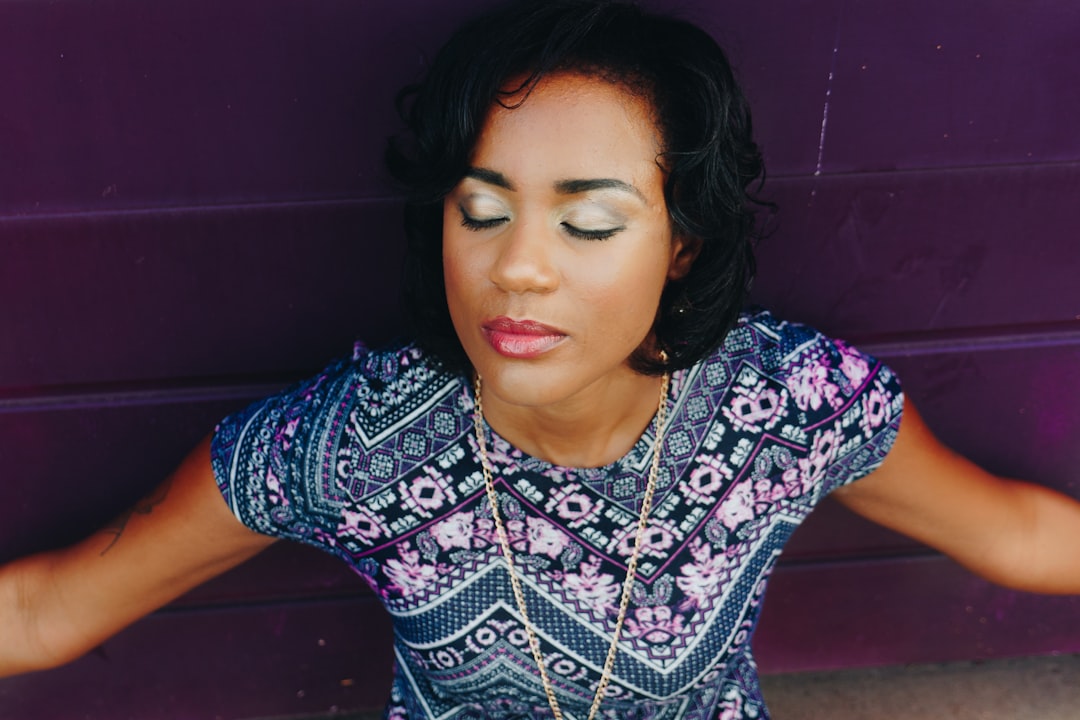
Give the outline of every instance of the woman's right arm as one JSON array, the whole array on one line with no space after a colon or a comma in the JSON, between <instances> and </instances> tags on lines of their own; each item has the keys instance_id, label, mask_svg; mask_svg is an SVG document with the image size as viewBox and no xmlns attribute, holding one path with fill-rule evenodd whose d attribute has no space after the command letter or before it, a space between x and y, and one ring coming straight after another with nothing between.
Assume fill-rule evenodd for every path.
<instances>
[{"instance_id":1,"label":"woman's right arm","mask_svg":"<svg viewBox=\"0 0 1080 720\"><path fill-rule=\"evenodd\" d=\"M232 515L216 485L210 462L209 439L203 441L159 488L110 525L74 546L21 559L0 567L0 677L54 667L76 659L123 628L199 584L226 571L259 552L275 540L247 529Z\"/></svg>"}]
</instances>

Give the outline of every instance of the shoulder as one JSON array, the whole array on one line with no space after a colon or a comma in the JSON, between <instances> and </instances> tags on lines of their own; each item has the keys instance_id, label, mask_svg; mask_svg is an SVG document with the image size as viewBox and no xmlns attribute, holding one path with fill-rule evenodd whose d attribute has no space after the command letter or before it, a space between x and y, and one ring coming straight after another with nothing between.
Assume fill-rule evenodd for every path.
<instances>
[{"instance_id":1,"label":"shoulder","mask_svg":"<svg viewBox=\"0 0 1080 720\"><path fill-rule=\"evenodd\" d=\"M738 321L714 355L722 357L729 363L742 363L752 365L765 374L790 386L801 387L816 378L829 379L839 384L851 393L857 392L869 382L877 381L899 385L895 373L884 363L840 339L830 337L811 326L778 318L766 309L754 308L742 313Z\"/></svg>"},{"instance_id":2,"label":"shoulder","mask_svg":"<svg viewBox=\"0 0 1080 720\"><path fill-rule=\"evenodd\" d=\"M886 364L844 342L803 324L783 320L766 311L757 309L745 312L719 349L708 359L700 375L714 397L724 424L753 436L768 433L816 457L815 453L828 459L813 463L823 468L845 455L858 458L852 467L835 468L837 476L829 487L860 477L879 463L891 446L903 408L903 395L897 376Z\"/></svg>"},{"instance_id":3,"label":"shoulder","mask_svg":"<svg viewBox=\"0 0 1080 720\"><path fill-rule=\"evenodd\" d=\"M308 411L339 403L348 405L376 424L401 415L441 390L460 386L462 378L445 370L436 358L413 344L399 344L376 350L369 349L361 343L356 343L351 354L334 360L319 372L253 404L246 412L254 412L262 408L274 408L291 416L301 410Z\"/></svg>"},{"instance_id":4,"label":"shoulder","mask_svg":"<svg viewBox=\"0 0 1080 720\"><path fill-rule=\"evenodd\" d=\"M317 373L247 407L221 421L215 431L213 445L215 464L243 458L267 461L273 456L288 453L294 448L334 448L357 443L369 452L427 414L438 411L453 416L455 397L461 395L462 377L445 370L437 359L413 344L398 344L374 351L357 342L351 354L335 360Z\"/></svg>"},{"instance_id":5,"label":"shoulder","mask_svg":"<svg viewBox=\"0 0 1080 720\"><path fill-rule=\"evenodd\" d=\"M358 346L349 365L348 375L339 395L340 415L346 422L340 442L349 445L354 453L369 455L380 448L394 456L405 454L411 457L419 450L408 449L418 441L427 451L460 433L469 418L463 375L446 370L438 360L417 346L409 344L374 351ZM374 472L385 479L391 479L397 472Z\"/></svg>"},{"instance_id":6,"label":"shoulder","mask_svg":"<svg viewBox=\"0 0 1080 720\"><path fill-rule=\"evenodd\" d=\"M211 446L211 461L219 486L237 517L259 533L337 547L335 537L343 507L384 485L393 482L416 463L431 455L463 433L467 425L462 377L445 371L439 362L414 345L400 345L374 351L358 344L352 353L311 376L224 419L216 429Z\"/></svg>"},{"instance_id":7,"label":"shoulder","mask_svg":"<svg viewBox=\"0 0 1080 720\"><path fill-rule=\"evenodd\" d=\"M435 357L414 344L396 345L379 350L369 350L358 342L348 364L346 374L348 387L359 409L376 424L391 422L426 406L432 398L462 388L463 376L447 371Z\"/></svg>"}]
</instances>

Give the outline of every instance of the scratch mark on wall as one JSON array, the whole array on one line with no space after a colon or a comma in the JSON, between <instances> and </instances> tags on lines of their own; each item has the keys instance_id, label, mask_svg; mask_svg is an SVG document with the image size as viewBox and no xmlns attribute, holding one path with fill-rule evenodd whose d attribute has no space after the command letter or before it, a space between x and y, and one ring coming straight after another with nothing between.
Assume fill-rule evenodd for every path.
<instances>
[{"instance_id":1,"label":"scratch mark on wall","mask_svg":"<svg viewBox=\"0 0 1080 720\"><path fill-rule=\"evenodd\" d=\"M822 171L828 125L828 119L833 83L835 77L836 67L839 45L839 27L837 33L836 41L833 48L823 107L822 119L819 138L819 144L814 176L820 176Z\"/></svg>"},{"instance_id":2,"label":"scratch mark on wall","mask_svg":"<svg viewBox=\"0 0 1080 720\"><path fill-rule=\"evenodd\" d=\"M828 82L825 97L819 140L819 144L814 176L820 176L822 169L828 122L829 107L831 96L832 83L834 78L834 71L830 70L828 77ZM837 50L834 46L834 58Z\"/></svg>"},{"instance_id":3,"label":"scratch mark on wall","mask_svg":"<svg viewBox=\"0 0 1080 720\"><path fill-rule=\"evenodd\" d=\"M842 22L838 17L831 58L823 106L822 119L819 137L819 143L814 175L816 177L820 176L822 172L828 126L828 120L834 79L836 72ZM816 186L811 192L811 197L816 196Z\"/></svg>"}]
</instances>

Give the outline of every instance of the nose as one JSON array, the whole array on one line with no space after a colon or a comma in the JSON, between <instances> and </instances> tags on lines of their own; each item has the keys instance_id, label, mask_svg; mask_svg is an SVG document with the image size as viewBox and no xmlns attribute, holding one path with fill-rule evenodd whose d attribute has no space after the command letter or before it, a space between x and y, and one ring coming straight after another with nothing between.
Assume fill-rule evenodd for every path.
<instances>
[{"instance_id":1,"label":"nose","mask_svg":"<svg viewBox=\"0 0 1080 720\"><path fill-rule=\"evenodd\" d=\"M496 257L490 269L490 279L498 287L507 293L549 293L559 285L559 275L554 255L557 251L557 238L550 237L542 224L518 222L515 226L501 236Z\"/></svg>"}]
</instances>

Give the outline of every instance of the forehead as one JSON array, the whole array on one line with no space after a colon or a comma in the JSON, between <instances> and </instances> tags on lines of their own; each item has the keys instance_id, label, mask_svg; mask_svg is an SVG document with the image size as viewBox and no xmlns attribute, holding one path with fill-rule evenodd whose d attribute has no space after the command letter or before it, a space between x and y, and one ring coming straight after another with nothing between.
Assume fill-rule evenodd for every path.
<instances>
[{"instance_id":1,"label":"forehead","mask_svg":"<svg viewBox=\"0 0 1080 720\"><path fill-rule=\"evenodd\" d=\"M532 87L504 98L503 103L494 105L487 115L472 156L474 164L484 165L493 161L535 170L560 163L567 172L576 166L580 170L596 170L628 163L645 163L655 166L661 145L651 106L643 97L623 85L591 76L573 73L561 73L544 77ZM516 87L520 82L509 82L508 87Z\"/></svg>"}]
</instances>

